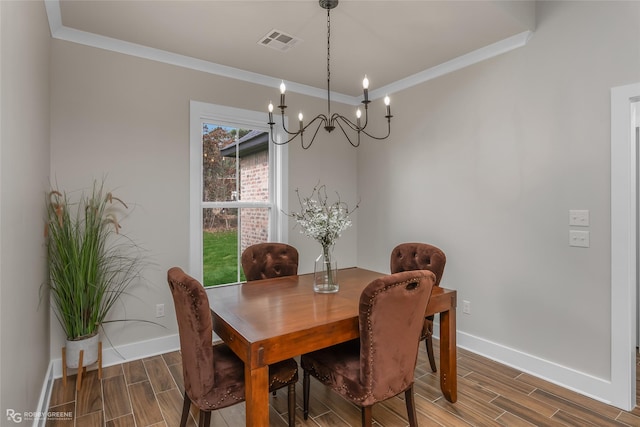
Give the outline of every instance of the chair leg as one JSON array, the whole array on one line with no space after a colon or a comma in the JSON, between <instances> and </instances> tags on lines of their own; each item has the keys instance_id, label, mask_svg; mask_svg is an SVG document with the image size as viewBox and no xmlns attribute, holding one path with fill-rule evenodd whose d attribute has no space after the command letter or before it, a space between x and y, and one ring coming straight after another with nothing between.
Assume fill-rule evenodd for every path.
<instances>
[{"instance_id":1,"label":"chair leg","mask_svg":"<svg viewBox=\"0 0 640 427\"><path fill-rule=\"evenodd\" d=\"M289 427L295 427L295 416L296 400L295 383L290 383L288 386L288 417Z\"/></svg>"},{"instance_id":2,"label":"chair leg","mask_svg":"<svg viewBox=\"0 0 640 427\"><path fill-rule=\"evenodd\" d=\"M210 427L211 417L211 411L202 411L201 409L199 419L199 423L198 427Z\"/></svg>"},{"instance_id":3,"label":"chair leg","mask_svg":"<svg viewBox=\"0 0 640 427\"><path fill-rule=\"evenodd\" d=\"M417 427L418 425L417 420L417 416L415 406L414 394L413 387L413 383L405 392L405 399L406 405L409 424L410 427Z\"/></svg>"},{"instance_id":4,"label":"chair leg","mask_svg":"<svg viewBox=\"0 0 640 427\"><path fill-rule=\"evenodd\" d=\"M186 392L186 390L184 394L184 399L182 413L180 424L180 427L186 427L186 424L188 420L189 412L191 404L191 402Z\"/></svg>"},{"instance_id":5,"label":"chair leg","mask_svg":"<svg viewBox=\"0 0 640 427\"><path fill-rule=\"evenodd\" d=\"M303 374L303 416L304 420L308 420L309 409L309 405L310 383L310 376L309 372L305 370Z\"/></svg>"},{"instance_id":6,"label":"chair leg","mask_svg":"<svg viewBox=\"0 0 640 427\"><path fill-rule=\"evenodd\" d=\"M426 348L432 372L437 372L437 368L434 355L432 336L428 336L425 341Z\"/></svg>"},{"instance_id":7,"label":"chair leg","mask_svg":"<svg viewBox=\"0 0 640 427\"><path fill-rule=\"evenodd\" d=\"M372 425L372 406L367 406L362 408L361 412L362 416L362 427L371 427Z\"/></svg>"}]
</instances>

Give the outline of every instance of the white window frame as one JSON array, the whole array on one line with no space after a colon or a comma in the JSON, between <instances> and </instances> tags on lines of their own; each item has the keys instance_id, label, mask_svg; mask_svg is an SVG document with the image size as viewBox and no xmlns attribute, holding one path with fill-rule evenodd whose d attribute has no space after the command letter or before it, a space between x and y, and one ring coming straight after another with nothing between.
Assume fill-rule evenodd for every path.
<instances>
[{"instance_id":1,"label":"white window frame","mask_svg":"<svg viewBox=\"0 0 640 427\"><path fill-rule=\"evenodd\" d=\"M259 112L190 100L190 179L189 183L190 197L189 240L189 274L202 283L203 277L202 250L202 209L228 206L228 202L204 202L202 198L203 190L202 185L203 167L202 160L203 156L202 131L204 123L208 123L238 128L269 131L267 112ZM271 209L268 241L286 242L288 238L287 218L288 200L287 194L288 186L288 150L287 145L277 145L270 142L269 153L269 175L270 201L266 203L262 202L248 202L238 201L235 205L240 208L267 207ZM275 138L280 138L281 129L276 125L274 129Z\"/></svg>"}]
</instances>

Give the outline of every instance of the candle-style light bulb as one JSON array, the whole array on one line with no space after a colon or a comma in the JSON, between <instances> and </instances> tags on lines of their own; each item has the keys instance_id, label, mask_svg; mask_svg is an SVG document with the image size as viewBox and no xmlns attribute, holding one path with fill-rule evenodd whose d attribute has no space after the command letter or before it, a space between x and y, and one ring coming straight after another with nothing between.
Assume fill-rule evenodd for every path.
<instances>
[{"instance_id":1,"label":"candle-style light bulb","mask_svg":"<svg viewBox=\"0 0 640 427\"><path fill-rule=\"evenodd\" d=\"M361 117L361 110L358 108L356 111L357 123L357 127L360 127L361 123L360 121Z\"/></svg>"},{"instance_id":2,"label":"candle-style light bulb","mask_svg":"<svg viewBox=\"0 0 640 427\"><path fill-rule=\"evenodd\" d=\"M299 122L300 132L303 132L304 128L303 123L303 115L301 111L298 116Z\"/></svg>"},{"instance_id":3,"label":"candle-style light bulb","mask_svg":"<svg viewBox=\"0 0 640 427\"><path fill-rule=\"evenodd\" d=\"M280 100L280 109L281 107L283 114L284 112L284 108L286 107L285 100L285 95L286 87L284 83L284 81L282 81L280 85L280 93L281 91Z\"/></svg>"},{"instance_id":4,"label":"candle-style light bulb","mask_svg":"<svg viewBox=\"0 0 640 427\"><path fill-rule=\"evenodd\" d=\"M301 111L298 116L300 122L304 121L303 120L303 115Z\"/></svg>"},{"instance_id":5,"label":"candle-style light bulb","mask_svg":"<svg viewBox=\"0 0 640 427\"><path fill-rule=\"evenodd\" d=\"M369 81L366 75L365 76L363 80L363 86L364 98L363 103L365 103L365 104L369 102L368 97L368 93Z\"/></svg>"},{"instance_id":6,"label":"candle-style light bulb","mask_svg":"<svg viewBox=\"0 0 640 427\"><path fill-rule=\"evenodd\" d=\"M386 104L386 108L387 116L389 117L391 116L390 111L390 98L387 96L385 96L384 100L385 106Z\"/></svg>"},{"instance_id":7,"label":"candle-style light bulb","mask_svg":"<svg viewBox=\"0 0 640 427\"><path fill-rule=\"evenodd\" d=\"M273 108L274 108L272 103L271 100L268 106L268 110L269 124L271 125L273 122Z\"/></svg>"}]
</instances>

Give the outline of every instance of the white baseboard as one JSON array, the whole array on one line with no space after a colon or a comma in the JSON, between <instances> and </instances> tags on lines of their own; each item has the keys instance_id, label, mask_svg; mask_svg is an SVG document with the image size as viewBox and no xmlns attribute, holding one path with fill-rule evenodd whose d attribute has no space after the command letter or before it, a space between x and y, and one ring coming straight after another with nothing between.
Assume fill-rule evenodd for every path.
<instances>
[{"instance_id":1,"label":"white baseboard","mask_svg":"<svg viewBox=\"0 0 640 427\"><path fill-rule=\"evenodd\" d=\"M607 404L612 405L612 385L611 381L593 376L589 374L555 363L491 341L458 331L457 336L457 346L539 378ZM434 337L439 337L439 324L434 323Z\"/></svg>"},{"instance_id":2,"label":"white baseboard","mask_svg":"<svg viewBox=\"0 0 640 427\"><path fill-rule=\"evenodd\" d=\"M177 334L167 336L120 346L115 349L111 348L103 349L103 367L106 367L174 351L179 349L179 336ZM37 410L39 414L46 414L49 409L49 403L52 391L54 380L62 377L62 362L61 357L50 361L48 370L45 376ZM38 418L33 419L33 427L44 427L46 423L46 417Z\"/></svg>"},{"instance_id":3,"label":"white baseboard","mask_svg":"<svg viewBox=\"0 0 640 427\"><path fill-rule=\"evenodd\" d=\"M611 381L596 377L550 361L462 332L458 331L457 338L457 345L462 348L576 392L605 403L611 404ZM114 365L174 351L179 349L179 336L175 334L159 338L120 346L116 349L110 348L103 350L103 367ZM54 379L62 377L62 362L60 358L51 360L44 382L38 406L38 411L47 412ZM439 338L439 323L434 323L434 337ZM38 427L44 426L44 420L35 420L33 426Z\"/></svg>"},{"instance_id":4,"label":"white baseboard","mask_svg":"<svg viewBox=\"0 0 640 427\"><path fill-rule=\"evenodd\" d=\"M52 389L54 380L53 373L53 361L50 361L47 371L45 375L41 392L36 410L36 413L40 414L44 414L48 412L48 407L51 396ZM46 417L34 417L32 427L44 427L46 424Z\"/></svg>"},{"instance_id":5,"label":"white baseboard","mask_svg":"<svg viewBox=\"0 0 640 427\"><path fill-rule=\"evenodd\" d=\"M102 361L102 366L106 367L118 364L153 356L173 351L178 350L180 346L178 334L175 334L158 338L119 346L115 348L103 348ZM53 378L62 378L62 358L52 359L53 369Z\"/></svg>"}]
</instances>

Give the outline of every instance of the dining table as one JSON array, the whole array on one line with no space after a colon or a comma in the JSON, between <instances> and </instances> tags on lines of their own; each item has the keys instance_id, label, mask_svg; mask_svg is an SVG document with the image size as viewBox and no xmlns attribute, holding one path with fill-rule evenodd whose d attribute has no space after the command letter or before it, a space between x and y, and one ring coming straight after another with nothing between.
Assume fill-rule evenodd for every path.
<instances>
[{"instance_id":1,"label":"dining table","mask_svg":"<svg viewBox=\"0 0 640 427\"><path fill-rule=\"evenodd\" d=\"M338 270L339 292L327 294L313 292L313 274L306 274L253 281L231 285L210 287L206 289L211 310L214 331L235 353L245 363L246 425L254 427L269 426L268 365L276 362L354 339L359 337L359 299L362 291L369 283L386 274L357 267ZM440 386L444 397L450 402L457 401L456 328L456 291L440 287L434 287L424 315L440 314Z\"/></svg>"}]
</instances>

